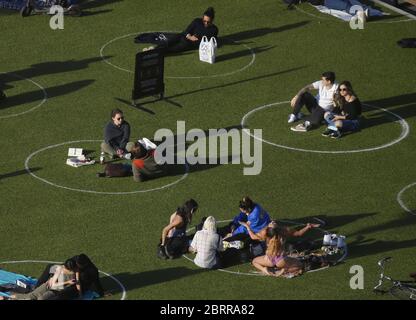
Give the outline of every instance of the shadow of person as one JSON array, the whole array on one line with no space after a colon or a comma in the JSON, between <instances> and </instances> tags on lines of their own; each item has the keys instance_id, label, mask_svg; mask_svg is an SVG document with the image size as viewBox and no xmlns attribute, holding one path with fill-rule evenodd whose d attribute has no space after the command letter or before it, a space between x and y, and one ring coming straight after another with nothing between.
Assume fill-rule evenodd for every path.
<instances>
[{"instance_id":1,"label":"shadow of person","mask_svg":"<svg viewBox=\"0 0 416 320\"><path fill-rule=\"evenodd\" d=\"M125 272L121 273L113 274L114 277L122 283L125 287L127 291L168 282L173 281L190 276L192 276L206 272L210 270L204 269L191 269L184 267L172 267L170 268L146 271L137 273ZM110 290L114 293L121 293L121 288L109 277L105 276L99 279L106 290Z\"/></svg>"},{"instance_id":2,"label":"shadow of person","mask_svg":"<svg viewBox=\"0 0 416 320\"><path fill-rule=\"evenodd\" d=\"M289 24L278 27L272 28L268 27L249 30L239 32L219 37L219 45L237 45L240 44L235 41L243 41L264 36L273 33L283 32L286 31L302 27L310 23L310 21L306 21L296 22L298 23Z\"/></svg>"},{"instance_id":3,"label":"shadow of person","mask_svg":"<svg viewBox=\"0 0 416 320\"><path fill-rule=\"evenodd\" d=\"M34 102L44 99L44 92L41 90L34 90L36 91L31 91L12 96L8 96L0 105L0 109L4 109L16 106ZM60 96L68 94L79 90L89 85L95 81L90 79L88 80L82 80L69 83L46 88L47 98L49 99Z\"/></svg>"},{"instance_id":4,"label":"shadow of person","mask_svg":"<svg viewBox=\"0 0 416 320\"><path fill-rule=\"evenodd\" d=\"M36 64L33 64L28 68L12 71L10 72L12 75L4 74L0 74L0 83L8 83L16 81L21 81L20 77L13 77L13 74L15 74L21 77L30 79L36 77L46 75L68 72L72 71L81 70L87 68L92 63L99 62L103 61L101 57L93 57L89 58L80 60L74 60L74 59L63 61L56 61L44 62ZM103 58L107 59L111 58L111 56L106 56Z\"/></svg>"},{"instance_id":5,"label":"shadow of person","mask_svg":"<svg viewBox=\"0 0 416 320\"><path fill-rule=\"evenodd\" d=\"M348 242L349 258L354 258L366 256L373 255L390 251L398 250L408 248L412 248L416 246L416 239L402 240L379 240L371 238L366 238L360 235L356 240L352 242Z\"/></svg>"},{"instance_id":6,"label":"shadow of person","mask_svg":"<svg viewBox=\"0 0 416 320\"><path fill-rule=\"evenodd\" d=\"M254 53L258 54L262 52L267 51L275 47L276 46L260 46L252 49L252 52L251 50L245 49L238 51L225 54L221 54L216 57L216 63L219 63L225 61L242 57L250 55L251 57L253 51Z\"/></svg>"},{"instance_id":7,"label":"shadow of person","mask_svg":"<svg viewBox=\"0 0 416 320\"><path fill-rule=\"evenodd\" d=\"M23 170L19 170L12 172L0 175L0 180L1 180L14 177L23 175L28 174L28 171L25 169L21 169ZM33 167L35 168L30 168L31 173L32 172L35 172L40 170L43 168L37 167Z\"/></svg>"}]
</instances>

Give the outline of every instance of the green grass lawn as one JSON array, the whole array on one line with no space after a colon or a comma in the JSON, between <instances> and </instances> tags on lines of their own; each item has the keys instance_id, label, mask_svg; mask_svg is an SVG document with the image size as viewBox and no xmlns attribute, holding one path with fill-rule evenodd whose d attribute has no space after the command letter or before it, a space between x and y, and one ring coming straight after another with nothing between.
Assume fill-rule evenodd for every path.
<instances>
[{"instance_id":1,"label":"green grass lawn","mask_svg":"<svg viewBox=\"0 0 416 320\"><path fill-rule=\"evenodd\" d=\"M397 47L396 40L416 36L416 24L395 13L381 20L367 22L363 30L351 30L348 24L322 14L307 4L300 5L301 10L288 10L281 1L264 0L258 3L246 0L236 2L191 0L161 1L108 0L91 2L82 18L65 17L65 30L50 30L48 16L21 17L16 13L0 12L0 79L9 98L0 104L0 131L2 152L0 156L0 261L31 260L60 261L82 252L87 253L100 269L114 276L126 286L127 299L391 299L372 294L377 277L377 260L386 256L394 257L388 273L402 279L416 269L415 217L402 209L396 199L399 190L416 181L416 160L414 128L416 124L416 51ZM238 211L238 200L248 194L275 218L303 222L318 216L327 220L326 230L346 235L349 248L348 258L341 265L292 279L245 276L222 272L201 270L184 258L166 262L156 258L156 245L171 213L188 198L195 198L201 206L193 222L198 223L203 216L213 215L219 220L231 219ZM103 129L112 108L121 108L132 127L132 138L152 137L159 128L176 129L176 120L185 120L187 130L238 127L244 115L257 107L282 102L251 114L245 124L248 129L263 129L263 138L279 146L264 143L262 173L255 176L243 176L243 164L190 166L188 177L167 188L184 175L185 167L177 169L174 175L140 184L134 183L131 178L99 179L94 175L103 169L98 165L76 169L65 165L67 147L82 147L97 157ZM210 5L216 8L216 23L226 41L218 51L218 62L212 65L200 63L196 51L165 59L166 100L148 103L137 109L119 101L130 100L133 83L134 54L143 47L133 43L134 35L146 31L181 31ZM290 100L301 87L319 79L321 72L335 70L338 81L350 80L363 103L366 129L338 140L321 137L322 128L305 134L291 132L287 120ZM411 130L405 138L390 146L371 151L350 153L323 153L303 152L292 149L339 151L379 148L400 138L404 130L398 119L404 119ZM350 267L361 264L365 272L365 290L350 290ZM19 263L0 267L38 277L43 263ZM416 191L415 187L407 190L402 197L408 208L416 209ZM103 275L104 287L118 291L110 299L120 299L121 291L114 280ZM96 191L89 193L59 188L26 174L26 159L34 175L53 184L72 189ZM237 272L249 272L254 269L247 264L228 269ZM106 61L124 70L117 69L102 60L100 53L101 48ZM105 192L128 192L122 195L112 195Z\"/></svg>"}]
</instances>

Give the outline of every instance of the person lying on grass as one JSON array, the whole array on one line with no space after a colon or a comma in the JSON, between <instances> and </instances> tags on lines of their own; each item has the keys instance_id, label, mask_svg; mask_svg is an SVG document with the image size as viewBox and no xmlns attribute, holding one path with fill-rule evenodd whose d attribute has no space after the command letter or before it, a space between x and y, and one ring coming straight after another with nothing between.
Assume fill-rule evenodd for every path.
<instances>
[{"instance_id":1,"label":"person lying on grass","mask_svg":"<svg viewBox=\"0 0 416 320\"><path fill-rule=\"evenodd\" d=\"M155 159L155 149L148 150L139 142L129 142L126 147L127 152L131 153L132 167L133 177L134 181L139 182L155 178L160 177L166 174L165 166L158 164Z\"/></svg>"},{"instance_id":2,"label":"person lying on grass","mask_svg":"<svg viewBox=\"0 0 416 320\"><path fill-rule=\"evenodd\" d=\"M161 241L159 245L160 258L175 258L187 252L189 247L188 243L188 239L186 235L187 226L191 223L193 216L198 208L198 203L193 199L189 199L185 204L177 209L170 217L169 224L163 228L161 237Z\"/></svg>"},{"instance_id":3,"label":"person lying on grass","mask_svg":"<svg viewBox=\"0 0 416 320\"><path fill-rule=\"evenodd\" d=\"M184 32L178 34L166 33L147 33L141 34L135 38L135 43L152 43L157 44L156 49L161 49L166 53L177 53L189 50L198 49L202 39L205 35L209 39L213 37L217 38L218 34L218 30L217 26L213 24L215 13L214 8L210 7L204 13L202 17L194 19L190 25L186 28ZM154 49L155 47L151 46L142 50L145 51Z\"/></svg>"},{"instance_id":4,"label":"person lying on grass","mask_svg":"<svg viewBox=\"0 0 416 320\"><path fill-rule=\"evenodd\" d=\"M290 274L294 276L302 274L303 270L303 265L300 261L295 258L290 257L285 255L284 248L285 238L283 230L278 227L273 228L267 228L267 236L268 240L267 245L266 254L262 256L257 257L252 261L252 265L261 272L266 275L271 275L279 277ZM275 273L271 272L268 268L276 268L279 270Z\"/></svg>"},{"instance_id":5,"label":"person lying on grass","mask_svg":"<svg viewBox=\"0 0 416 320\"><path fill-rule=\"evenodd\" d=\"M337 107L331 112L326 112L324 116L325 119L328 124L327 130L321 135L337 139L341 137L343 132L351 132L360 130L359 119L362 112L362 106L360 101L354 92L351 83L348 81L344 81L340 83L335 95L335 103Z\"/></svg>"}]
</instances>

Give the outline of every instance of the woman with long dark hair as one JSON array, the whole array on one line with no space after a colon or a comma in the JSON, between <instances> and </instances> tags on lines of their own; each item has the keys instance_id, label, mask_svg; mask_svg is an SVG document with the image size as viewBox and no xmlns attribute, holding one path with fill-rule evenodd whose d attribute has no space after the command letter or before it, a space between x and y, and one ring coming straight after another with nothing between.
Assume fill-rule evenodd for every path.
<instances>
[{"instance_id":1,"label":"woman with long dark hair","mask_svg":"<svg viewBox=\"0 0 416 320\"><path fill-rule=\"evenodd\" d=\"M166 257L173 258L180 256L183 253L187 252L188 248L188 240L186 236L186 231L187 227L192 220L193 215L198 208L197 202L193 199L189 199L184 205L180 207L171 215L169 224L163 228L161 238L161 242L159 248L159 252L165 253Z\"/></svg>"},{"instance_id":2,"label":"woman with long dark hair","mask_svg":"<svg viewBox=\"0 0 416 320\"><path fill-rule=\"evenodd\" d=\"M335 101L336 107L333 112L326 112L324 116L325 119L328 124L327 130L321 135L339 139L342 135L342 132L355 131L359 130L359 118L362 112L362 106L360 101L354 91L350 82L348 81L342 81L339 85L335 95Z\"/></svg>"}]
</instances>

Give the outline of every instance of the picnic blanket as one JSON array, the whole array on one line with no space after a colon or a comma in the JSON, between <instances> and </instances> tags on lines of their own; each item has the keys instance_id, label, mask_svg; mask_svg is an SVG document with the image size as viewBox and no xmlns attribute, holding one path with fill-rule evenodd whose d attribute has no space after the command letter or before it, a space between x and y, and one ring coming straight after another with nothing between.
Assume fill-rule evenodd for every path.
<instances>
[{"instance_id":1,"label":"picnic blanket","mask_svg":"<svg viewBox=\"0 0 416 320\"><path fill-rule=\"evenodd\" d=\"M0 287L2 286L15 285L18 281L30 286L34 287L37 283L37 279L23 275L7 271L0 269ZM77 299L80 300L92 300L99 297L98 293L97 293L93 291L87 291L83 294L82 298ZM11 292L8 291L4 292L0 291L0 295L6 297L10 297Z\"/></svg>"}]
</instances>

